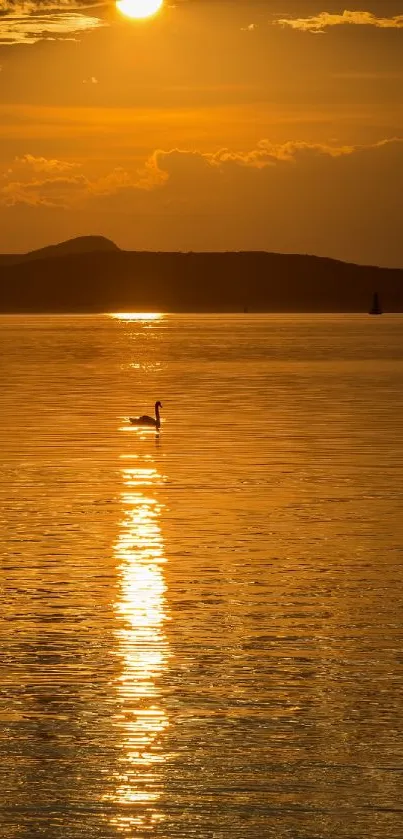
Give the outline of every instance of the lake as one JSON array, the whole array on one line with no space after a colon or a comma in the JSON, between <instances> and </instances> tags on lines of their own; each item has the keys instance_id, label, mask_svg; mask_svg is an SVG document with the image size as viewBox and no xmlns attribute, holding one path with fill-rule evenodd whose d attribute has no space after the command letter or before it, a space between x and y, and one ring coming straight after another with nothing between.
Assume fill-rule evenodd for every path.
<instances>
[{"instance_id":1,"label":"lake","mask_svg":"<svg viewBox=\"0 0 403 839\"><path fill-rule=\"evenodd\" d=\"M403 828L403 316L239 315L223 316L0 316L1 415L0 512L1 545L0 830L1 839L144 839L402 839ZM152 412L157 398L163 402L161 433L129 425L128 416Z\"/></svg>"}]
</instances>

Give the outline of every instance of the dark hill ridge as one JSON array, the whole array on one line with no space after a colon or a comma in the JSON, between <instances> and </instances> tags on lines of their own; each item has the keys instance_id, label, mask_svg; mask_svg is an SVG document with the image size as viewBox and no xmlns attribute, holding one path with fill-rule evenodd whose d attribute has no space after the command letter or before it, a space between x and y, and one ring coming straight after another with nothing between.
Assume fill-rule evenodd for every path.
<instances>
[{"instance_id":1,"label":"dark hill ridge","mask_svg":"<svg viewBox=\"0 0 403 839\"><path fill-rule=\"evenodd\" d=\"M18 258L17 262L0 263L0 312L96 312L119 311L243 311L245 306L251 311L339 312L369 311L374 291L378 291L384 311L403 311L403 270L361 266L313 256L255 252L221 252L215 253L137 252L121 251L107 239L89 237L56 246L57 260L53 248ZM93 247L97 242L102 243L99 249Z\"/></svg>"},{"instance_id":2,"label":"dark hill ridge","mask_svg":"<svg viewBox=\"0 0 403 839\"><path fill-rule=\"evenodd\" d=\"M82 236L22 254L8 254L0 255L0 266L19 263L41 259L54 258L58 258L70 255L82 253L119 251L118 246L110 240L102 236Z\"/></svg>"}]
</instances>

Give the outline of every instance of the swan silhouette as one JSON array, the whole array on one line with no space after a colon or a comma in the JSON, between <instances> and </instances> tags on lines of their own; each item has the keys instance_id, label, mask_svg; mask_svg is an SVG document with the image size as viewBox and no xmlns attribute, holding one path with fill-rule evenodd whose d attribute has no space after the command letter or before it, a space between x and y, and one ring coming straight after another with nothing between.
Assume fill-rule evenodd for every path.
<instances>
[{"instance_id":1,"label":"swan silhouette","mask_svg":"<svg viewBox=\"0 0 403 839\"><path fill-rule=\"evenodd\" d=\"M147 426L154 427L159 431L161 423L160 418L160 408L162 408L162 404L159 400L155 404L155 418L147 415L143 415L138 417L129 417L129 420L132 425L143 426Z\"/></svg>"}]
</instances>

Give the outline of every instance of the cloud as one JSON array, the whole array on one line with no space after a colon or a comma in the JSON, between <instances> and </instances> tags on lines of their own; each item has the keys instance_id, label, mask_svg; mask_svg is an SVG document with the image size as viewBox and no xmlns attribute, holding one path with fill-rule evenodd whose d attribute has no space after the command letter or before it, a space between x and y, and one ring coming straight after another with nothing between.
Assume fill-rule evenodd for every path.
<instances>
[{"instance_id":1,"label":"cloud","mask_svg":"<svg viewBox=\"0 0 403 839\"><path fill-rule=\"evenodd\" d=\"M276 146L265 139L250 151L223 149L213 153L183 149L157 150L149 159L147 168L153 180L120 188L113 194L98 196L91 208L102 207L102 217L119 218L118 228L108 228L116 235L116 230L123 229L122 217L127 216L127 246L191 250L271 250L289 252L307 252L354 261L403 266L403 244L401 234L401 220L403 213L403 139L389 139L373 144L349 146L291 142Z\"/></svg>"},{"instance_id":2,"label":"cloud","mask_svg":"<svg viewBox=\"0 0 403 839\"><path fill-rule=\"evenodd\" d=\"M83 84L97 85L99 83L97 78L93 76L89 77L91 78L85 79L83 80Z\"/></svg>"},{"instance_id":3,"label":"cloud","mask_svg":"<svg viewBox=\"0 0 403 839\"><path fill-rule=\"evenodd\" d=\"M276 19L274 23L285 27L287 26L297 30L315 33L323 33L326 28L348 24L352 25L371 26L384 29L398 29L403 28L403 14L397 15L393 17L380 17L368 11L353 11L345 10L339 14L326 12L322 12L317 15L305 18L295 18L289 17Z\"/></svg>"},{"instance_id":4,"label":"cloud","mask_svg":"<svg viewBox=\"0 0 403 839\"><path fill-rule=\"evenodd\" d=\"M212 153L183 148L155 150L141 167L132 172L116 169L100 177L92 175L85 167L61 171L51 162L21 163L22 157L0 175L0 216L5 229L18 228L27 212L35 215L34 230L43 229L43 239L49 238L49 225L58 225L58 235L70 235L79 228L90 232L95 226L127 248L174 250L271 250L289 252L307 252L354 261L403 266L403 243L401 235L401 220L403 213L403 139L393 138L367 145L310 144L291 141L280 146L264 140L250 150L221 149Z\"/></svg>"},{"instance_id":5,"label":"cloud","mask_svg":"<svg viewBox=\"0 0 403 839\"><path fill-rule=\"evenodd\" d=\"M95 8L99 3L81 3L77 0L42 0L23 2L11 2L7 0L0 0L0 45L33 44L45 40L76 40L78 36L84 32L107 25L104 20L84 13L88 7Z\"/></svg>"},{"instance_id":6,"label":"cloud","mask_svg":"<svg viewBox=\"0 0 403 839\"><path fill-rule=\"evenodd\" d=\"M94 196L109 195L117 193L125 189L130 188L143 189L138 173L136 173L132 176L120 167L116 167L113 171L106 175L93 180L89 182L89 193Z\"/></svg>"},{"instance_id":7,"label":"cloud","mask_svg":"<svg viewBox=\"0 0 403 839\"><path fill-rule=\"evenodd\" d=\"M12 165L0 175L0 204L10 207L23 204L35 207L48 207L71 209L86 202L93 197L113 194L129 187L136 187L140 189L147 189L149 185L142 185L140 175L136 173L132 177L121 168L117 168L105 176L93 178L75 170L82 168L80 164L26 154L15 159Z\"/></svg>"},{"instance_id":8,"label":"cloud","mask_svg":"<svg viewBox=\"0 0 403 839\"><path fill-rule=\"evenodd\" d=\"M0 16L6 15L29 14L44 14L48 12L54 12L85 11L90 8L92 9L106 5L106 0L0 0Z\"/></svg>"},{"instance_id":9,"label":"cloud","mask_svg":"<svg viewBox=\"0 0 403 839\"><path fill-rule=\"evenodd\" d=\"M148 158L143 166L131 174L119 167L101 177L92 178L76 171L80 167L77 163L26 155L16 158L12 166L2 173L3 185L0 189L0 202L7 205L25 203L36 205L73 207L77 203L96 198L126 193L151 193L165 188L179 200L188 199L196 187L200 196L207 195L212 202L214 193L225 190L235 181L249 182L252 187L257 184L256 178L264 171L271 171L275 179L282 170L306 169L323 161L356 155L381 148L390 144L403 144L398 138L366 146L319 144L292 141L282 144L273 144L267 140L260 141L254 149L242 152L224 148L212 153L185 149L157 150Z\"/></svg>"},{"instance_id":10,"label":"cloud","mask_svg":"<svg viewBox=\"0 0 403 839\"><path fill-rule=\"evenodd\" d=\"M20 157L16 157L10 167L2 174L0 190L0 204L10 207L20 204L26 204L31 206L64 207L72 206L77 195L83 196L87 193L89 185L88 179L76 170L80 168L78 163L42 157L36 157L28 153Z\"/></svg>"},{"instance_id":11,"label":"cloud","mask_svg":"<svg viewBox=\"0 0 403 839\"><path fill-rule=\"evenodd\" d=\"M176 179L179 172L183 181L187 173L194 178L198 176L205 179L212 177L225 178L233 169L255 171L276 167L283 164L294 165L306 158L329 157L336 157L353 154L359 147L351 146L335 146L323 144L310 144L302 142L290 142L280 145L272 144L267 140L263 140L258 143L256 148L246 152L234 151L225 148L213 153L175 149L168 151L156 150L147 162L142 183L145 189L149 175L148 187L162 186L170 179Z\"/></svg>"},{"instance_id":12,"label":"cloud","mask_svg":"<svg viewBox=\"0 0 403 839\"><path fill-rule=\"evenodd\" d=\"M64 177L51 178L42 180L37 179L29 182L8 181L10 182L0 189L0 202L9 207L24 204L36 207L71 208L78 198L84 196L88 189L88 181L82 174L70 178Z\"/></svg>"},{"instance_id":13,"label":"cloud","mask_svg":"<svg viewBox=\"0 0 403 839\"><path fill-rule=\"evenodd\" d=\"M42 157L36 157L30 154L27 154L21 157L16 157L12 171L15 172L16 168L21 167L27 167L31 170L37 173L45 173L58 174L62 172L70 171L77 168L79 164L73 162L69 162L53 159L49 159Z\"/></svg>"}]
</instances>

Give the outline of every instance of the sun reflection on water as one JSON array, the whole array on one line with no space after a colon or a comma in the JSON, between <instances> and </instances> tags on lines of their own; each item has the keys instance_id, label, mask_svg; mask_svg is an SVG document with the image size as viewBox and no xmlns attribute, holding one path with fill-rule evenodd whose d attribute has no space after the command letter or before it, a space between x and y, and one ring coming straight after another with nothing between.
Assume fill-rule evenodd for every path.
<instances>
[{"instance_id":1,"label":"sun reflection on water","mask_svg":"<svg viewBox=\"0 0 403 839\"><path fill-rule=\"evenodd\" d=\"M118 807L118 814L111 821L120 832L131 833L135 830L151 830L162 818L155 807L162 790L157 768L165 758L160 736L168 726L168 720L162 705L158 682L164 671L168 657L168 645L163 626L167 619L165 600L166 586L161 566L166 562L160 524L161 505L153 492L163 481L149 454L143 456L123 454L121 472L123 483L121 495L122 517L118 538L114 547L119 583L116 603L118 655L121 661L121 673L116 686L119 710L115 720L121 747L121 768L114 779L116 784L113 801Z\"/></svg>"},{"instance_id":2,"label":"sun reflection on water","mask_svg":"<svg viewBox=\"0 0 403 839\"><path fill-rule=\"evenodd\" d=\"M123 321L153 321L160 320L164 317L163 313L151 313L129 312L123 312L117 313L109 313L109 317Z\"/></svg>"}]
</instances>

